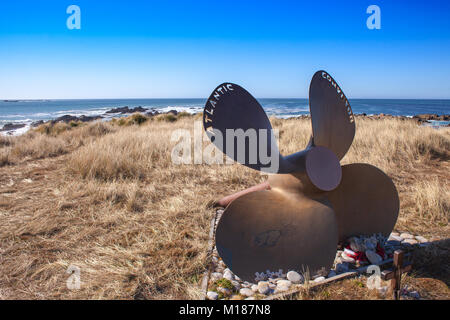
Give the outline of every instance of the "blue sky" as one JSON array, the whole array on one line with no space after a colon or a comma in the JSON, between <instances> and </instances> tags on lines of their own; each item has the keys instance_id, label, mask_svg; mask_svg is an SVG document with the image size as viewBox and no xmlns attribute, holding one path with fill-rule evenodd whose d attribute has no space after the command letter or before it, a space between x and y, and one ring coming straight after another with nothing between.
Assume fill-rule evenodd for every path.
<instances>
[{"instance_id":1,"label":"blue sky","mask_svg":"<svg viewBox=\"0 0 450 320\"><path fill-rule=\"evenodd\" d=\"M340 83L349 98L450 98L450 1L377 0L305 1L224 1L134 1L110 0L30 1L17 0L0 2L0 99L81 98L173 98L207 97L218 84L226 81L239 83L257 97L307 97L310 79L316 70L325 69ZM69 30L66 26L67 14L66 9L71 3L81 7L81 30ZM381 10L381 30L369 30L366 26L367 6L377 4Z\"/></svg>"}]
</instances>

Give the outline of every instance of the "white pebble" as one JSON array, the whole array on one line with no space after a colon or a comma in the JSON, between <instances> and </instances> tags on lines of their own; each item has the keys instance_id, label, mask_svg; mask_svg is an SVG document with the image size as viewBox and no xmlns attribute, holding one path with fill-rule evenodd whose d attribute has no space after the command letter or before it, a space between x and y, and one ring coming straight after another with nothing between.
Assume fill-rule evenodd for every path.
<instances>
[{"instance_id":1,"label":"white pebble","mask_svg":"<svg viewBox=\"0 0 450 320\"><path fill-rule=\"evenodd\" d=\"M283 292L289 290L290 287L292 283L288 280L278 280L276 288L277 292Z\"/></svg>"},{"instance_id":2,"label":"white pebble","mask_svg":"<svg viewBox=\"0 0 450 320\"><path fill-rule=\"evenodd\" d=\"M211 300L217 300L218 298L218 293L212 291L208 291L207 294L208 299Z\"/></svg>"},{"instance_id":3,"label":"white pebble","mask_svg":"<svg viewBox=\"0 0 450 320\"><path fill-rule=\"evenodd\" d=\"M270 291L269 282L265 281L260 281L257 286L257 288L258 292L262 294L266 294Z\"/></svg>"},{"instance_id":4,"label":"white pebble","mask_svg":"<svg viewBox=\"0 0 450 320\"><path fill-rule=\"evenodd\" d=\"M221 279L223 277L222 273L218 272L215 272L211 274L211 277L213 281L215 281Z\"/></svg>"},{"instance_id":5,"label":"white pebble","mask_svg":"<svg viewBox=\"0 0 450 320\"><path fill-rule=\"evenodd\" d=\"M303 276L297 272L295 271L289 271L287 274L287 279L293 283L298 284L303 282Z\"/></svg>"},{"instance_id":6,"label":"white pebble","mask_svg":"<svg viewBox=\"0 0 450 320\"><path fill-rule=\"evenodd\" d=\"M241 287L240 283L238 281L234 280L230 282L233 284L233 285L236 291L238 291Z\"/></svg>"},{"instance_id":7,"label":"white pebble","mask_svg":"<svg viewBox=\"0 0 450 320\"><path fill-rule=\"evenodd\" d=\"M398 241L400 242L404 240L404 238L400 236L394 235L390 234L392 235L388 238L388 242L390 240Z\"/></svg>"},{"instance_id":8,"label":"white pebble","mask_svg":"<svg viewBox=\"0 0 450 320\"><path fill-rule=\"evenodd\" d=\"M234 280L234 277L230 270L226 270L223 275L223 279L224 278L230 281Z\"/></svg>"},{"instance_id":9,"label":"white pebble","mask_svg":"<svg viewBox=\"0 0 450 320\"><path fill-rule=\"evenodd\" d=\"M400 238L401 237L405 239L414 239L414 236L408 233L404 233L400 234Z\"/></svg>"},{"instance_id":10,"label":"white pebble","mask_svg":"<svg viewBox=\"0 0 450 320\"><path fill-rule=\"evenodd\" d=\"M416 236L415 239L421 243L427 243L428 241L429 240L422 236Z\"/></svg>"},{"instance_id":11,"label":"white pebble","mask_svg":"<svg viewBox=\"0 0 450 320\"><path fill-rule=\"evenodd\" d=\"M243 289L239 289L241 290L239 291L241 295L249 297L249 296L253 296L255 293L254 291L248 288L241 288Z\"/></svg>"},{"instance_id":12,"label":"white pebble","mask_svg":"<svg viewBox=\"0 0 450 320\"><path fill-rule=\"evenodd\" d=\"M406 240L402 241L402 244L413 245L418 244L418 241L414 239L408 238L409 239L404 239Z\"/></svg>"},{"instance_id":13,"label":"white pebble","mask_svg":"<svg viewBox=\"0 0 450 320\"><path fill-rule=\"evenodd\" d=\"M324 278L326 277L321 276L319 278L318 276L315 280L314 278L314 282L320 282L326 279Z\"/></svg>"}]
</instances>

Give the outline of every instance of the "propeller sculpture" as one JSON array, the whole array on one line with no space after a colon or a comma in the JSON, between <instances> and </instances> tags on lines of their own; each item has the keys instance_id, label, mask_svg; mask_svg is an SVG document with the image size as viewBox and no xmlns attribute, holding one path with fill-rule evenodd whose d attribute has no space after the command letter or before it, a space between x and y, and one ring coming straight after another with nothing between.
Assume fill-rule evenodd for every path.
<instances>
[{"instance_id":1,"label":"propeller sculpture","mask_svg":"<svg viewBox=\"0 0 450 320\"><path fill-rule=\"evenodd\" d=\"M218 224L215 237L218 253L230 269L243 280L254 282L256 273L268 270L301 270L307 268L313 273L323 269L328 271L333 264L338 243L354 235L390 234L397 219L399 208L398 193L391 179L379 169L369 164L358 163L341 166L340 161L351 146L355 133L355 123L353 114L346 96L333 78L326 71L318 71L313 77L310 85L309 96L312 127L312 137L304 150L284 157L280 154L270 122L262 107L252 95L236 84L224 83L216 88L207 101L203 116L204 129L214 144L229 157L250 168L270 173L268 181L268 190L250 189L234 200L227 206Z\"/></svg>"}]
</instances>

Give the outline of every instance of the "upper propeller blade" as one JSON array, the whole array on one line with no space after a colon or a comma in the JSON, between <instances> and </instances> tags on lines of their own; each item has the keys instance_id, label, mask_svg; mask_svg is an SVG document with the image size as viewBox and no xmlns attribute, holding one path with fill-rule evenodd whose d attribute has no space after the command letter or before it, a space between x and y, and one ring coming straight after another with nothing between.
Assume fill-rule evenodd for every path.
<instances>
[{"instance_id":1,"label":"upper propeller blade","mask_svg":"<svg viewBox=\"0 0 450 320\"><path fill-rule=\"evenodd\" d=\"M216 88L208 99L203 114L203 124L207 134L215 145L228 156L234 160L244 165L254 169L270 172L278 172L280 156L276 140L273 134L270 122L264 110L254 97L244 89L238 85L230 83L223 83Z\"/></svg>"},{"instance_id":2,"label":"upper propeller blade","mask_svg":"<svg viewBox=\"0 0 450 320\"><path fill-rule=\"evenodd\" d=\"M352 236L359 235L370 235L378 233L388 236L394 228L399 212L399 200L398 193L393 182L383 171L369 164L357 163L342 166L342 179L340 185L334 190L326 194L331 203L336 214L339 233L339 240L344 241Z\"/></svg>"},{"instance_id":3,"label":"upper propeller blade","mask_svg":"<svg viewBox=\"0 0 450 320\"><path fill-rule=\"evenodd\" d=\"M216 235L216 245L219 254L230 269L242 279L251 282L255 282L255 272L276 271L281 269L285 272L292 270L302 271L308 268L311 274L323 268L327 271L331 267L335 257L338 237L336 218L334 212L327 203L327 199L317 200L310 199L299 193L294 193L266 190L249 193L236 199L227 207L218 224Z\"/></svg>"},{"instance_id":4,"label":"upper propeller blade","mask_svg":"<svg viewBox=\"0 0 450 320\"><path fill-rule=\"evenodd\" d=\"M319 71L314 74L311 82L309 92L309 98L313 135L314 145L327 147L335 153L339 160L344 157L351 145L355 134L355 126L354 117L348 101L342 90L331 76L326 71Z\"/></svg>"}]
</instances>

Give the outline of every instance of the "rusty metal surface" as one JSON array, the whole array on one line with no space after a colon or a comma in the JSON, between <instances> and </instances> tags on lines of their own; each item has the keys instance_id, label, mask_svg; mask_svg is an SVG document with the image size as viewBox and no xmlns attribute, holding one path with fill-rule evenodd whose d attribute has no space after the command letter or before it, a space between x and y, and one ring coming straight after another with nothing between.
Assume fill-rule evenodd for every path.
<instances>
[{"instance_id":1,"label":"rusty metal surface","mask_svg":"<svg viewBox=\"0 0 450 320\"><path fill-rule=\"evenodd\" d=\"M369 164L356 163L343 166L343 177L340 186L327 194L336 213L339 233L339 239L343 241L351 236L358 235L370 235L378 233L388 236L393 229L397 220L399 209L399 200L398 193L393 182L383 171Z\"/></svg>"},{"instance_id":2,"label":"rusty metal surface","mask_svg":"<svg viewBox=\"0 0 450 320\"><path fill-rule=\"evenodd\" d=\"M272 155L271 146L275 146L273 152L280 158L278 147L272 132L272 126L265 112L259 103L248 91L236 84L230 83L223 83L214 90L208 99L205 106L203 114L203 125L207 135L219 150L220 150L235 161L256 170L261 170L267 166L267 163L261 158L260 154ZM265 129L267 134L262 135L258 134L255 136L256 142L255 146L250 146L250 139L246 139L243 143L243 148L239 153L238 146L239 141L233 136L228 136L226 131L231 129L246 132L250 129L254 129L258 133L260 129ZM265 148L261 147L265 142ZM221 134L223 139L219 139ZM230 141L233 137L235 141Z\"/></svg>"},{"instance_id":3,"label":"rusty metal surface","mask_svg":"<svg viewBox=\"0 0 450 320\"><path fill-rule=\"evenodd\" d=\"M203 125L208 136L218 149L234 160L253 169L273 173L305 172L310 180L318 189L328 191L337 187L341 178L341 171L339 160L333 152L324 146L314 146L311 140L306 149L287 156L281 155L273 133L269 119L258 101L247 91L238 85L231 83L223 83L216 88L208 99L203 114ZM230 130L234 132L248 133L248 137L240 139L233 135L227 135ZM279 163L276 167L268 165L267 160L263 156L273 157ZM250 134L253 129L255 134Z\"/></svg>"},{"instance_id":4,"label":"rusty metal surface","mask_svg":"<svg viewBox=\"0 0 450 320\"><path fill-rule=\"evenodd\" d=\"M359 163L341 166L339 162L351 146L355 133L355 125L353 115L347 99L333 78L323 70L313 76L310 87L310 106L313 135L305 150L286 156L279 155L278 146L267 153L276 152L280 166L268 179L269 191L266 184L229 196L223 204L227 206L217 228L216 243L219 254L230 269L242 279L254 282L255 272L287 270L303 271L302 268L309 268L311 273L322 268L328 270L334 260L338 241L342 241L353 235L369 235L381 233L387 236L392 230L398 217L399 205L398 193L391 179L379 169L368 164ZM226 139L223 145L215 143L212 128L224 132L228 129L263 129L272 130L270 122L261 106L246 90L234 84L225 83L216 88L206 104L204 115L204 127L211 139L219 149L240 163L257 170L264 170L264 164L259 157L253 164L248 161L254 149L245 144L245 160L237 158L237 150L226 149ZM257 138L268 139L267 147L276 140L272 134Z\"/></svg>"},{"instance_id":5,"label":"rusty metal surface","mask_svg":"<svg viewBox=\"0 0 450 320\"><path fill-rule=\"evenodd\" d=\"M310 110L314 144L318 146L323 146L328 148L334 152L339 160L344 157L351 145L355 134L355 123L353 114L349 103L341 88L331 76L326 71L319 71L314 74L310 85L309 94Z\"/></svg>"},{"instance_id":6,"label":"rusty metal surface","mask_svg":"<svg viewBox=\"0 0 450 320\"><path fill-rule=\"evenodd\" d=\"M326 199L314 200L297 193L279 192L275 190L266 190L249 193L235 200L228 206L219 222L216 233L216 244L218 252L228 267L243 280L255 282L255 272L264 272L268 270L277 271L281 269L285 272L292 270L305 271L308 267L312 275L316 271L322 269L329 270L334 260L338 240L336 217L333 210Z\"/></svg>"}]
</instances>

